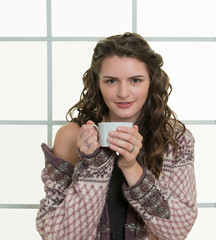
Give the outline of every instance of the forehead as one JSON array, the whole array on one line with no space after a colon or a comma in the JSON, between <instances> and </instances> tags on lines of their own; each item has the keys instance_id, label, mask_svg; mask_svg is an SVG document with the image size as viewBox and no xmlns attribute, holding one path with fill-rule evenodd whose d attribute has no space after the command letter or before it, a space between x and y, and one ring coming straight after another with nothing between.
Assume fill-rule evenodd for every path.
<instances>
[{"instance_id":1,"label":"forehead","mask_svg":"<svg viewBox=\"0 0 216 240\"><path fill-rule=\"evenodd\" d=\"M145 63L135 58L130 57L126 57L110 56L111 57L107 57L102 61L100 70L100 74L104 75L105 74L109 73L116 74L132 74L137 73L135 74L142 73L147 73L147 67Z\"/></svg>"}]
</instances>

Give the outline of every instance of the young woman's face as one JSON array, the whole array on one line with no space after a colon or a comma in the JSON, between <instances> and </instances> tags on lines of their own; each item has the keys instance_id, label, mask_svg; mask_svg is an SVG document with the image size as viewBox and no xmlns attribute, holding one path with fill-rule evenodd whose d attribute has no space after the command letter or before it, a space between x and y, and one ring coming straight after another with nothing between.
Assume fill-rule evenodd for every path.
<instances>
[{"instance_id":1,"label":"young woman's face","mask_svg":"<svg viewBox=\"0 0 216 240\"><path fill-rule=\"evenodd\" d=\"M102 63L99 75L99 86L105 102L109 110L109 121L125 121L136 122L140 114L142 108L147 98L150 84L150 80L146 65L142 62L135 58L125 57L112 56L104 59Z\"/></svg>"}]
</instances>

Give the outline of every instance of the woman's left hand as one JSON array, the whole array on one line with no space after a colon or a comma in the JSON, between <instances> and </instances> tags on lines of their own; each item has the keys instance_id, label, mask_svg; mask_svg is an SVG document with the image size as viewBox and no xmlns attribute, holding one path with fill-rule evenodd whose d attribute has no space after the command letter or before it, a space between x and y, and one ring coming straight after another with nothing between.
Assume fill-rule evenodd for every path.
<instances>
[{"instance_id":1,"label":"woman's left hand","mask_svg":"<svg viewBox=\"0 0 216 240\"><path fill-rule=\"evenodd\" d=\"M136 159L139 152L142 146L142 143L143 137L139 134L137 125L134 125L133 128L127 127L119 127L118 126L117 131L112 131L110 132L110 136L108 139L109 144L110 142L109 148L119 153L120 154L119 158L118 163L119 168L123 171L125 169L131 168L137 163Z\"/></svg>"}]
</instances>

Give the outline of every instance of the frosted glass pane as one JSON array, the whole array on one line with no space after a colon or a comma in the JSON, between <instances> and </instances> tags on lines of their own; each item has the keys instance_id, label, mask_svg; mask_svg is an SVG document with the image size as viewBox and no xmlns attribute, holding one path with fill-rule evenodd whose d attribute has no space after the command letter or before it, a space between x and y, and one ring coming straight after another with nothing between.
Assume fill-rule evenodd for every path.
<instances>
[{"instance_id":1,"label":"frosted glass pane","mask_svg":"<svg viewBox=\"0 0 216 240\"><path fill-rule=\"evenodd\" d=\"M216 88L216 76L215 65L216 47L216 43L210 42L150 42L151 47L157 52L161 54L164 60L164 69L169 76L173 89L169 102L170 107L175 111L180 119L185 120L216 120L216 109L215 105L216 101L216 96L215 92Z\"/></svg>"},{"instance_id":2,"label":"frosted glass pane","mask_svg":"<svg viewBox=\"0 0 216 240\"><path fill-rule=\"evenodd\" d=\"M19 239L26 240L32 240L41 239L35 227L35 222L37 211L36 209L0 209L0 224L1 228L0 235L0 239L5 240Z\"/></svg>"},{"instance_id":3,"label":"frosted glass pane","mask_svg":"<svg viewBox=\"0 0 216 240\"><path fill-rule=\"evenodd\" d=\"M189 234L187 238L185 239L190 240L191 240L212 239L216 239L215 227L216 219L216 208L199 208L198 211L198 217L191 232Z\"/></svg>"},{"instance_id":4,"label":"frosted glass pane","mask_svg":"<svg viewBox=\"0 0 216 240\"><path fill-rule=\"evenodd\" d=\"M161 37L165 36L182 37L215 37L216 33L216 0L189 0L191 1L185 0L178 1L168 0L137 0L137 28L139 33L145 36L152 37L156 36Z\"/></svg>"},{"instance_id":5,"label":"frosted glass pane","mask_svg":"<svg viewBox=\"0 0 216 240\"><path fill-rule=\"evenodd\" d=\"M52 30L53 36L104 36L122 33L127 31L131 31L132 27L132 8L131 0L90 0L92 1L86 0L73 1L69 0L52 0Z\"/></svg>"},{"instance_id":6,"label":"frosted glass pane","mask_svg":"<svg viewBox=\"0 0 216 240\"><path fill-rule=\"evenodd\" d=\"M93 42L54 42L53 45L53 120L65 120L65 116L70 107L76 103L79 99L83 86L82 81L82 77L85 71L90 67L92 54L93 54L93 49L97 43Z\"/></svg>"},{"instance_id":7,"label":"frosted glass pane","mask_svg":"<svg viewBox=\"0 0 216 240\"><path fill-rule=\"evenodd\" d=\"M0 64L1 68L0 75L0 120L33 120L42 120L47 118L47 95L47 82L46 43L36 42L0 42Z\"/></svg>"},{"instance_id":8,"label":"frosted glass pane","mask_svg":"<svg viewBox=\"0 0 216 240\"><path fill-rule=\"evenodd\" d=\"M41 172L44 165L44 157L40 146L42 142L47 142L46 132L47 126L28 126L4 125L0 127L1 164L0 173L0 186L1 192L0 203L27 204L39 204L40 199L44 197L44 192L43 185L41 179Z\"/></svg>"},{"instance_id":9,"label":"frosted glass pane","mask_svg":"<svg viewBox=\"0 0 216 240\"><path fill-rule=\"evenodd\" d=\"M46 36L46 1L42 0L7 0L3 1L0 1L0 37L23 36Z\"/></svg>"},{"instance_id":10,"label":"frosted glass pane","mask_svg":"<svg viewBox=\"0 0 216 240\"><path fill-rule=\"evenodd\" d=\"M195 139L195 168L197 188L197 194L198 202L216 202L216 193L215 189L216 177L215 171L216 167L216 156L215 152L216 146L216 125L187 125L193 134Z\"/></svg>"}]
</instances>

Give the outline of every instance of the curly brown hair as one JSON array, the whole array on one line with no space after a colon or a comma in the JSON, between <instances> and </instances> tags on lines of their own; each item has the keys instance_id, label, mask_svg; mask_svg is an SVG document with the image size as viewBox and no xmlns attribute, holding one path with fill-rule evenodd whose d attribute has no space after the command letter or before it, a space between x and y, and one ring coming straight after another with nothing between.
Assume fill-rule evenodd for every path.
<instances>
[{"instance_id":1,"label":"curly brown hair","mask_svg":"<svg viewBox=\"0 0 216 240\"><path fill-rule=\"evenodd\" d=\"M171 144L173 148L173 152L177 153L178 148L177 139L184 133L185 129L184 124L177 120L175 113L170 109L167 103L172 90L168 75L162 70L163 60L161 56L151 49L151 48L144 38L135 33L128 33L128 32L122 35L115 35L99 41L94 49L94 51L90 68L83 74L83 81L84 87L79 102L69 109L65 118L69 121L75 121L77 120L82 124L86 123L90 119L97 124L102 121L103 117L107 115L109 110L104 101L99 86L99 74L102 62L107 57L113 56L124 57L130 57L138 59L146 64L150 79L149 93L140 115L136 123L139 127L139 131L143 138L143 146L145 153L143 161L144 166L148 169L158 178L162 171L163 157L168 148L169 144ZM74 110L78 110L78 115L75 119L73 116Z\"/></svg>"}]
</instances>

